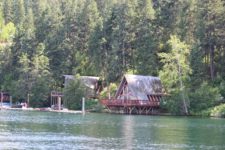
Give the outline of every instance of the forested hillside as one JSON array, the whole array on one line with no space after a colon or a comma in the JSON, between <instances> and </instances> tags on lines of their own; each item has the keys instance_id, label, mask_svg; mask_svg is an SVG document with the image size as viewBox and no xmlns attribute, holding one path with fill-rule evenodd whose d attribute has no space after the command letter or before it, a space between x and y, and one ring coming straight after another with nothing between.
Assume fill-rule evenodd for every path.
<instances>
[{"instance_id":1,"label":"forested hillside","mask_svg":"<svg viewBox=\"0 0 225 150\"><path fill-rule=\"evenodd\" d=\"M119 81L124 73L140 74L145 75L160 76L163 82L165 90L169 95L163 106L173 113L195 113L213 106L218 105L224 101L225 93L225 4L223 0L0 0L0 85L2 91L8 91L12 94L14 99L26 99L29 93L31 106L44 106L47 102L49 92L54 89L56 90L61 88L61 76L64 74L74 74L100 76L107 84Z\"/></svg>"}]
</instances>

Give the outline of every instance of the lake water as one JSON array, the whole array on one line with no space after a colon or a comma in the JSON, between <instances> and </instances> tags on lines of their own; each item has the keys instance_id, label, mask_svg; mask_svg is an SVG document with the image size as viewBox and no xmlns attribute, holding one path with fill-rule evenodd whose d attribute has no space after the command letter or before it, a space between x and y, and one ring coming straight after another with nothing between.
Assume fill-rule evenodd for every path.
<instances>
[{"instance_id":1,"label":"lake water","mask_svg":"<svg viewBox=\"0 0 225 150\"><path fill-rule=\"evenodd\" d=\"M80 114L73 114L49 112L23 111L18 111L0 110L0 149L44 149L42 150L50 149L54 150L61 149L69 150L74 149L92 150L125 149L155 150L204 149L204 150L225 149L225 119L196 118L190 117L170 117L150 116L128 115L98 114L90 113L83 116Z\"/></svg>"}]
</instances>

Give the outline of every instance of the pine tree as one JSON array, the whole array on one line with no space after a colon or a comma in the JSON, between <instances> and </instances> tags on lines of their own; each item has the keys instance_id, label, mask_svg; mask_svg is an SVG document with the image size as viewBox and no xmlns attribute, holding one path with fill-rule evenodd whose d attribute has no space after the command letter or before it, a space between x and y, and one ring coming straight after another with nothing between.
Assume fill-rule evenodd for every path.
<instances>
[{"instance_id":1,"label":"pine tree","mask_svg":"<svg viewBox=\"0 0 225 150\"><path fill-rule=\"evenodd\" d=\"M139 21L137 25L136 34L135 47L136 45L135 58L135 65L136 69L139 74L152 75L157 75L158 73L158 68L157 68L159 61L158 63L157 56L157 38L153 36L155 36L155 31L156 33L154 21L155 15L155 11L153 7L152 2L151 0L147 0L142 2L142 3L139 7L139 14L137 18Z\"/></svg>"},{"instance_id":2,"label":"pine tree","mask_svg":"<svg viewBox=\"0 0 225 150\"><path fill-rule=\"evenodd\" d=\"M5 22L6 24L13 21L13 0L4 0L3 7L3 11Z\"/></svg>"},{"instance_id":3,"label":"pine tree","mask_svg":"<svg viewBox=\"0 0 225 150\"><path fill-rule=\"evenodd\" d=\"M13 8L14 12L13 10L14 14L14 18L13 19L15 24L18 26L23 24L25 17L25 11L24 4L24 0L17 0L19 1L14 1L14 10Z\"/></svg>"}]
</instances>

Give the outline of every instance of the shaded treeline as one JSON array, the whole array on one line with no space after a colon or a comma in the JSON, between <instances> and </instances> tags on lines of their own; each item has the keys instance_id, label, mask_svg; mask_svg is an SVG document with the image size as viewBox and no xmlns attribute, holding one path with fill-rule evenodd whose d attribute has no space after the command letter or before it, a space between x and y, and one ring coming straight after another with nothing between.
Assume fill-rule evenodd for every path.
<instances>
[{"instance_id":1,"label":"shaded treeline","mask_svg":"<svg viewBox=\"0 0 225 150\"><path fill-rule=\"evenodd\" d=\"M225 25L225 2L221 0L102 0L0 0L1 7L0 16L1 35L0 40L1 44L0 55L0 80L1 90L8 91L13 94L14 99L27 99L28 93L30 98L30 104L33 106L42 106L47 104L49 91L53 89L57 90L61 88L61 76L64 74L75 74L99 76L108 83L113 82L118 82L124 73L130 73L146 75L160 76L165 87L165 91L170 94L169 99L164 105L172 112L179 113L186 113L195 112L219 104L225 95Z\"/></svg>"}]
</instances>

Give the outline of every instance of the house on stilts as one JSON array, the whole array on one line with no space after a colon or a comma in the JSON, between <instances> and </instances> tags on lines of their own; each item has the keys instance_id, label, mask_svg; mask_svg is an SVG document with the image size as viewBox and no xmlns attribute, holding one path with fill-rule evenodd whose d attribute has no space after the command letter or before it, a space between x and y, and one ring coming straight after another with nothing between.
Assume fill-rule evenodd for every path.
<instances>
[{"instance_id":1,"label":"house on stilts","mask_svg":"<svg viewBox=\"0 0 225 150\"><path fill-rule=\"evenodd\" d=\"M160 103L162 99L163 93L161 81L159 77L148 76L136 75L124 75L124 76L121 81L114 98L109 99L101 100L102 104L106 106L110 111L111 112L117 113L136 114L152 114L158 110L160 106Z\"/></svg>"}]
</instances>

